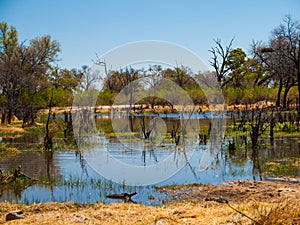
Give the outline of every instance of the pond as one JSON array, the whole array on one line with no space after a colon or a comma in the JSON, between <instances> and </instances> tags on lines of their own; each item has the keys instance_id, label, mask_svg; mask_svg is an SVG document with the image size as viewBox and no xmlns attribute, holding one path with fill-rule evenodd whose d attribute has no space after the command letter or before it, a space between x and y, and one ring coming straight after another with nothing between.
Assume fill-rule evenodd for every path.
<instances>
[{"instance_id":1,"label":"pond","mask_svg":"<svg viewBox=\"0 0 300 225\"><path fill-rule=\"evenodd\" d=\"M140 145L135 145L133 149L124 148L124 143L114 135L110 135L113 129L111 119L117 119L107 115L94 115L98 132L96 139L100 144L85 150L66 150L54 151L52 155L32 150L28 145L29 140L26 138L26 147L17 155L0 159L0 168L6 171L21 165L23 172L29 176L44 180L56 180L56 183L32 185L24 189L0 186L0 201L5 201L30 204L35 202L58 201L62 202L69 201L88 203L102 202L113 202L118 200L105 198L108 194L125 192L130 193L135 192L139 193L132 200L147 205L162 205L167 197L163 194L155 191L155 186L196 183L211 184L219 184L224 181L240 179L260 180L266 178L262 176L262 163L266 161L300 156L300 141L296 138L276 138L272 144L266 139L261 139L257 157L253 157L252 150L244 145L244 139L239 137L225 137L223 144L215 158L207 168L201 169L200 161L211 142L208 135L207 144L199 143L199 139L191 141L193 149L188 145L184 146L185 151L179 151L171 140L167 138L154 148L147 146L140 149ZM91 158L100 151L109 152L110 156L124 163L138 167L142 169L163 161L171 155L173 165L167 164L173 167L188 151L192 152L189 160L185 162L183 167L178 166L178 171L167 179L145 186L135 186L127 185L125 180L121 183L116 183L110 179L105 178L94 165ZM178 125L178 119L176 115L167 115L163 114L159 116L166 122L166 132L170 133L176 124ZM208 133L210 121L210 114L201 114L198 118L203 133ZM141 118L137 114L133 119L133 129L136 135L140 135L140 125ZM237 147L236 151L228 152L228 143L233 139ZM146 178L155 180L159 173L154 173ZM147 115L146 123L158 115ZM16 145L20 146L22 140L15 140ZM3 137L2 141L9 141L13 146L14 140L5 140ZM300 176L299 171L291 175ZM36 141L40 141L42 137L36 137Z\"/></svg>"}]
</instances>

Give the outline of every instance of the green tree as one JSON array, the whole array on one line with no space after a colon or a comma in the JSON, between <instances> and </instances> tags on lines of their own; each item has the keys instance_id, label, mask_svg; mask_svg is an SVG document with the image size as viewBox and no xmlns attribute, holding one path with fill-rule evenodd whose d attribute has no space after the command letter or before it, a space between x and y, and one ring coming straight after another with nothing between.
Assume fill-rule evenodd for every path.
<instances>
[{"instance_id":1,"label":"green tree","mask_svg":"<svg viewBox=\"0 0 300 225\"><path fill-rule=\"evenodd\" d=\"M49 81L50 85L49 88L54 88L53 93L54 96L53 101L53 106L68 106L72 105L73 98L73 94L74 90L78 87L79 83L80 82L83 75L81 71L80 70L72 69L71 70L65 69L61 69L57 67L50 73L49 74Z\"/></svg>"},{"instance_id":2,"label":"green tree","mask_svg":"<svg viewBox=\"0 0 300 225\"><path fill-rule=\"evenodd\" d=\"M274 82L272 83L278 88L277 95L276 105L281 107L281 94L284 90L283 101L283 107L286 108L287 106L287 98L288 94L292 87L298 84L298 105L300 105L300 26L299 21L295 20L290 16L286 16L283 23L272 31L272 36L268 43L263 45L255 43L253 48L255 53L257 57L261 62L265 64L269 72L269 76L265 78ZM300 108L298 108L298 112L300 113Z\"/></svg>"},{"instance_id":3,"label":"green tree","mask_svg":"<svg viewBox=\"0 0 300 225\"><path fill-rule=\"evenodd\" d=\"M57 55L60 50L58 42L51 40L51 36L45 36L38 38L32 39L27 46L23 43L19 44L16 29L7 25L8 24L4 22L0 24L1 39L0 42L0 83L2 92L6 99L7 103L5 112L7 121L9 124L14 115L25 115L29 112L23 113L17 112L21 110L27 110L32 111L32 107L24 107L24 105L20 105L20 98L22 95L31 100L36 93L37 92L42 90L47 79L47 75L51 69L52 63L57 60ZM29 100L29 103L34 102ZM25 95L24 92L28 92Z\"/></svg>"},{"instance_id":4,"label":"green tree","mask_svg":"<svg viewBox=\"0 0 300 225\"><path fill-rule=\"evenodd\" d=\"M224 79L224 83L223 90L227 96L227 100L228 104L252 104L259 101L268 99L268 88L264 82L261 82L265 75L265 69L263 65L257 60L255 58L247 57L246 53L242 49L238 48L230 51L228 55L226 60L225 65L228 70L227 76ZM264 92L259 91L264 89Z\"/></svg>"},{"instance_id":5,"label":"green tree","mask_svg":"<svg viewBox=\"0 0 300 225\"><path fill-rule=\"evenodd\" d=\"M186 88L191 88L195 83L195 82L192 78L192 73L190 69L189 68L182 65L183 66L178 67L178 66L173 69L169 68L165 69L163 72L163 77L172 81L176 83L179 87Z\"/></svg>"},{"instance_id":6,"label":"green tree","mask_svg":"<svg viewBox=\"0 0 300 225\"><path fill-rule=\"evenodd\" d=\"M1 90L6 99L6 107L2 117L2 123L8 119L9 124L15 108L16 102L16 98L18 97L20 90L19 84L21 80L20 79L18 83L18 79L15 75L16 66L17 62L16 56L19 51L22 51L18 45L18 36L16 28L12 26L8 26L7 22L2 22L0 25L0 32L1 37L0 44L0 80Z\"/></svg>"},{"instance_id":7,"label":"green tree","mask_svg":"<svg viewBox=\"0 0 300 225\"><path fill-rule=\"evenodd\" d=\"M246 68L244 64L246 60L246 53L240 48L235 49L231 50L226 59L225 63L225 67L226 67L228 71L228 75L227 76L223 78L223 84L225 85L229 83L234 87L241 87L242 85L242 76L244 76L246 72L247 74Z\"/></svg>"}]
</instances>

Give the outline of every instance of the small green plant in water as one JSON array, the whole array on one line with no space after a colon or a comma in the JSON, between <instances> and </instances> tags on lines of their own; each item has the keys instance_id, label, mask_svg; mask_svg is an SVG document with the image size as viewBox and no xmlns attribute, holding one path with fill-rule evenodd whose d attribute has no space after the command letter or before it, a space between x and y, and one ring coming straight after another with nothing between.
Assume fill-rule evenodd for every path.
<instances>
[{"instance_id":1,"label":"small green plant in water","mask_svg":"<svg viewBox=\"0 0 300 225\"><path fill-rule=\"evenodd\" d=\"M264 163L263 168L264 173L268 174L266 175L277 176L300 176L300 158L284 158L284 159L273 161L271 161Z\"/></svg>"}]
</instances>

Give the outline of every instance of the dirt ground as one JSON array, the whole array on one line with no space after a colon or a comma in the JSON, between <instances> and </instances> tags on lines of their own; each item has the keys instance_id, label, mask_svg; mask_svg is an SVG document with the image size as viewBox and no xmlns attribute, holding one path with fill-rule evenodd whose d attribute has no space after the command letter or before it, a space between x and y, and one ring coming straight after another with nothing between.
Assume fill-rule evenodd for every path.
<instances>
[{"instance_id":1,"label":"dirt ground","mask_svg":"<svg viewBox=\"0 0 300 225\"><path fill-rule=\"evenodd\" d=\"M159 191L166 193L172 198L165 206L147 206L138 204L126 203L116 203L106 204L102 203L92 204L81 204L69 202L63 203L50 202L46 203L28 205L22 205L6 203L0 203L0 223L11 224L127 224L198 224L288 224L300 224L300 185L291 183L281 182L269 182L265 181L261 182L249 181L231 181L223 184L223 186L205 185L197 184L165 187L159 188ZM14 220L6 222L5 217L8 212L13 210L23 210L26 216L22 219Z\"/></svg>"},{"instance_id":2,"label":"dirt ground","mask_svg":"<svg viewBox=\"0 0 300 225\"><path fill-rule=\"evenodd\" d=\"M167 195L171 197L170 203L181 201L196 202L200 200L204 200L207 198L224 198L229 202L236 203L240 203L248 201L275 202L273 201L284 198L300 198L300 184L296 183L287 182L255 181L244 180L242 181L236 180L222 183L222 186L208 185L197 184L187 185L174 186L158 188L157 190L163 192L167 193Z\"/></svg>"}]
</instances>

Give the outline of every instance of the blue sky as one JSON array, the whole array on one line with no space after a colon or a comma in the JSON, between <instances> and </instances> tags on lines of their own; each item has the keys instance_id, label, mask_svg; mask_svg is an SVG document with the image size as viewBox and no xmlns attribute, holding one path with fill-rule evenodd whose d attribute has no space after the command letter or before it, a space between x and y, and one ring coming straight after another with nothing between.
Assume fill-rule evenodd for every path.
<instances>
[{"instance_id":1,"label":"blue sky","mask_svg":"<svg viewBox=\"0 0 300 225\"><path fill-rule=\"evenodd\" d=\"M161 40L176 43L193 51L207 64L211 55L208 51L214 44L214 39L220 38L224 44L228 43L232 37L236 37L232 47L240 47L248 52L252 40L260 40L265 41L269 39L271 30L281 23L285 15L290 14L300 21L300 0L251 0L246 1L236 0L219 1L215 0L182 1L172 0L135 0L119 1L113 0L109 1L99 0L47 0L43 1L35 0L0 0L0 21L5 21L17 28L20 41L27 40L40 36L49 34L54 39L59 41L61 45L60 61L58 65L68 68L79 68L83 65L90 65L97 54L101 55L113 48L131 42L145 40Z\"/></svg>"}]
</instances>

